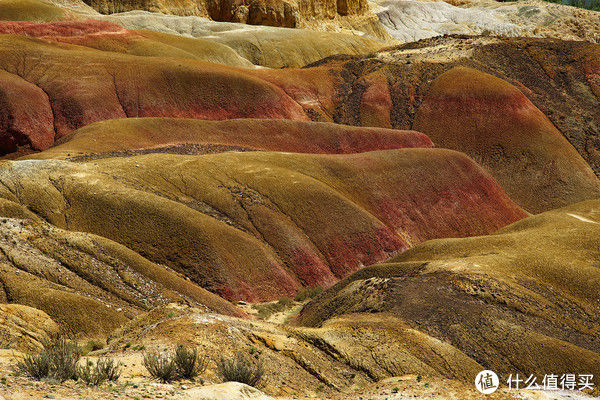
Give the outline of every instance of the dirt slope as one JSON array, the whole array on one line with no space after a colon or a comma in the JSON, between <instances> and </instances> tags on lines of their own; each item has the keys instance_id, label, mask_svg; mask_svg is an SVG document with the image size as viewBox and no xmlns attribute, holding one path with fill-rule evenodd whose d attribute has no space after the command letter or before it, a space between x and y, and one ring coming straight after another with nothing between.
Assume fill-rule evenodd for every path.
<instances>
[{"instance_id":1,"label":"dirt slope","mask_svg":"<svg viewBox=\"0 0 600 400\"><path fill-rule=\"evenodd\" d=\"M523 374L566 373L597 373L600 354L597 338L599 326L597 285L600 280L600 275L596 262L598 255L597 231L599 226L598 201L594 200L537 215L511 225L492 235L472 238L434 240L421 244L386 263L363 269L324 293L304 309L298 320L304 325L319 326L339 314L351 319L353 313L397 316L411 326L454 346L482 365L506 376L517 371Z\"/></svg>"}]
</instances>

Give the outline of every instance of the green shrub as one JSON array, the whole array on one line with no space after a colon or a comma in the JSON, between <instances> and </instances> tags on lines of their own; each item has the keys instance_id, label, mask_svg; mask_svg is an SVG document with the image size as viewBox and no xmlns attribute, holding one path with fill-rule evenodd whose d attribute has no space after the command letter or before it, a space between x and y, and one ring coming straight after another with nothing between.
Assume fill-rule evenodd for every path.
<instances>
[{"instance_id":1,"label":"green shrub","mask_svg":"<svg viewBox=\"0 0 600 400\"><path fill-rule=\"evenodd\" d=\"M258 362L255 364L246 359L241 353L237 353L233 359L227 360L223 356L217 364L217 373L224 382L229 382L231 381L243 383L248 385L256 387L261 380L264 374L262 363Z\"/></svg>"},{"instance_id":2,"label":"green shrub","mask_svg":"<svg viewBox=\"0 0 600 400\"><path fill-rule=\"evenodd\" d=\"M108 381L115 382L118 380L121 374L121 363L116 363L114 359L106 358L97 359L96 368L103 373Z\"/></svg>"},{"instance_id":3,"label":"green shrub","mask_svg":"<svg viewBox=\"0 0 600 400\"><path fill-rule=\"evenodd\" d=\"M177 379L177 367L172 353L154 351L154 352L145 353L143 361L145 367L152 377L164 383L168 383Z\"/></svg>"},{"instance_id":4,"label":"green shrub","mask_svg":"<svg viewBox=\"0 0 600 400\"><path fill-rule=\"evenodd\" d=\"M84 366L79 366L77 374L79 379L80 379L89 386L97 386L101 384L107 380L106 375L100 371L97 367L93 362L88 360L86 361Z\"/></svg>"},{"instance_id":5,"label":"green shrub","mask_svg":"<svg viewBox=\"0 0 600 400\"><path fill-rule=\"evenodd\" d=\"M198 376L202 372L206 369L208 359L206 356L200 357L198 356L197 349L189 350L184 345L179 345L176 350L174 356L174 361L176 365L178 378L188 379L192 380Z\"/></svg>"},{"instance_id":6,"label":"green shrub","mask_svg":"<svg viewBox=\"0 0 600 400\"><path fill-rule=\"evenodd\" d=\"M89 386L97 386L108 380L109 381L117 381L120 376L120 364L115 362L113 359L105 358L101 358L96 361L95 365L92 361L86 361L85 365L78 367L77 373L79 378Z\"/></svg>"},{"instance_id":7,"label":"green shrub","mask_svg":"<svg viewBox=\"0 0 600 400\"><path fill-rule=\"evenodd\" d=\"M47 353L43 352L38 354L29 354L24 357L22 361L17 364L17 369L19 373L23 374L35 379L40 380L49 377L51 369L51 362L50 358Z\"/></svg>"},{"instance_id":8,"label":"green shrub","mask_svg":"<svg viewBox=\"0 0 600 400\"><path fill-rule=\"evenodd\" d=\"M22 361L17 364L16 369L21 373L36 379L50 379L62 382L69 379L77 379L77 374L78 364L81 354L81 349L75 344L66 340L63 336L56 335L42 342L43 350L37 354L32 354L26 355Z\"/></svg>"}]
</instances>

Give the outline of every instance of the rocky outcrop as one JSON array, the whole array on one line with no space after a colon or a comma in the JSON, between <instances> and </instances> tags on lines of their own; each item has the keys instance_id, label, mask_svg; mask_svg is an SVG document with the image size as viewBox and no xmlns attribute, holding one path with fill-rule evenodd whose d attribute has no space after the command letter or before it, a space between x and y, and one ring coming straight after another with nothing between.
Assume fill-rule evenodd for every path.
<instances>
[{"instance_id":1,"label":"rocky outcrop","mask_svg":"<svg viewBox=\"0 0 600 400\"><path fill-rule=\"evenodd\" d=\"M280 0L252 0L248 1L230 0L206 0L206 6L208 11L208 15L213 21L244 23L243 24L272 26L294 28L299 24L300 14L295 2Z\"/></svg>"},{"instance_id":2,"label":"rocky outcrop","mask_svg":"<svg viewBox=\"0 0 600 400\"><path fill-rule=\"evenodd\" d=\"M372 0L370 3L372 11L378 15L379 19L393 37L402 42L412 42L431 37L452 34L524 37L538 37L597 42L600 40L600 15L596 12L546 1L526 0L517 2L486 0L439 1L417 0L400 1L380 0Z\"/></svg>"},{"instance_id":3,"label":"rocky outcrop","mask_svg":"<svg viewBox=\"0 0 600 400\"><path fill-rule=\"evenodd\" d=\"M211 360L230 359L239 353L247 355L250 363L261 362L265 373L259 387L265 392L277 396L286 396L290 391L305 396L331 399L353 387L363 387L386 378L411 374L413 380L420 374L428 380L443 377L468 382L472 386L471 379L482 367L452 346L407 326L395 317L367 316L357 316L353 318L338 318L320 328L291 327L258 321L252 321L206 313L193 308L166 306L141 315L125 325L110 337L109 349L121 350L128 342L143 343L147 349L162 349L177 342L196 347ZM209 366L204 376L210 379L217 379L213 363L209 361ZM210 394L211 386L199 388L198 392Z\"/></svg>"},{"instance_id":4,"label":"rocky outcrop","mask_svg":"<svg viewBox=\"0 0 600 400\"><path fill-rule=\"evenodd\" d=\"M488 34L500 36L518 36L526 34L518 24L509 22L489 9L485 10L478 7L467 7L463 8L454 6L443 1L430 1L412 0L406 1L376 0L372 2L372 10L378 15L379 19L394 38L402 42L412 42L427 38L449 34L464 34L475 35Z\"/></svg>"},{"instance_id":5,"label":"rocky outcrop","mask_svg":"<svg viewBox=\"0 0 600 400\"><path fill-rule=\"evenodd\" d=\"M188 0L174 4L163 0L129 0L125 1L105 0L83 0L102 14L110 14L135 10L141 10L183 16L193 15L197 16L208 17L215 21L228 22L235 22L254 25L263 25L293 28L300 27L308 20L333 19L340 16L356 15L366 13L369 8L366 0L327 0L323 1L301 0L297 2L286 0L214 0L194 1Z\"/></svg>"},{"instance_id":6,"label":"rocky outcrop","mask_svg":"<svg viewBox=\"0 0 600 400\"><path fill-rule=\"evenodd\" d=\"M275 400L274 398L265 394L256 388L237 382L227 382L220 384L212 385L199 388L191 389L185 392L186 397L191 400L203 399L204 400L218 400L222 399L239 400Z\"/></svg>"}]
</instances>

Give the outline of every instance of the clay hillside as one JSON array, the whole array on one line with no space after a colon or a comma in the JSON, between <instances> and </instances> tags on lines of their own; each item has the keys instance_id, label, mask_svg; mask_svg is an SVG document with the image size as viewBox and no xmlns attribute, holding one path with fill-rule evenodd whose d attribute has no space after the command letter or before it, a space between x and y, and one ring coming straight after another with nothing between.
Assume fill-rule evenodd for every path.
<instances>
[{"instance_id":1,"label":"clay hillside","mask_svg":"<svg viewBox=\"0 0 600 400\"><path fill-rule=\"evenodd\" d=\"M389 0L0 0L0 400L45 399L326 399L330 400L387 399L587 399L600 394L600 47L600 5L597 1Z\"/></svg>"}]
</instances>

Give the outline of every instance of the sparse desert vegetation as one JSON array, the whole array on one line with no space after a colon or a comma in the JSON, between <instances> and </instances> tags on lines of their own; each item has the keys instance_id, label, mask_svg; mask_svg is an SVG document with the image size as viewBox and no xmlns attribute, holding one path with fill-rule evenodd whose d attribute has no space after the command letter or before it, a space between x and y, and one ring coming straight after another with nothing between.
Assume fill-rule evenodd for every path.
<instances>
[{"instance_id":1,"label":"sparse desert vegetation","mask_svg":"<svg viewBox=\"0 0 600 400\"><path fill-rule=\"evenodd\" d=\"M56 335L42 342L42 350L38 352L28 354L16 365L16 369L21 373L36 379L49 379L59 382L63 382L69 379L78 379L78 365L81 355L81 351L77 344L69 341L63 335Z\"/></svg>"},{"instance_id":2,"label":"sparse desert vegetation","mask_svg":"<svg viewBox=\"0 0 600 400\"><path fill-rule=\"evenodd\" d=\"M208 361L207 355L199 355L197 349L189 349L183 345L179 345L173 350L147 352L144 356L143 361L145 367L151 376L165 383L180 379L194 380L201 373L206 369Z\"/></svg>"}]
</instances>

